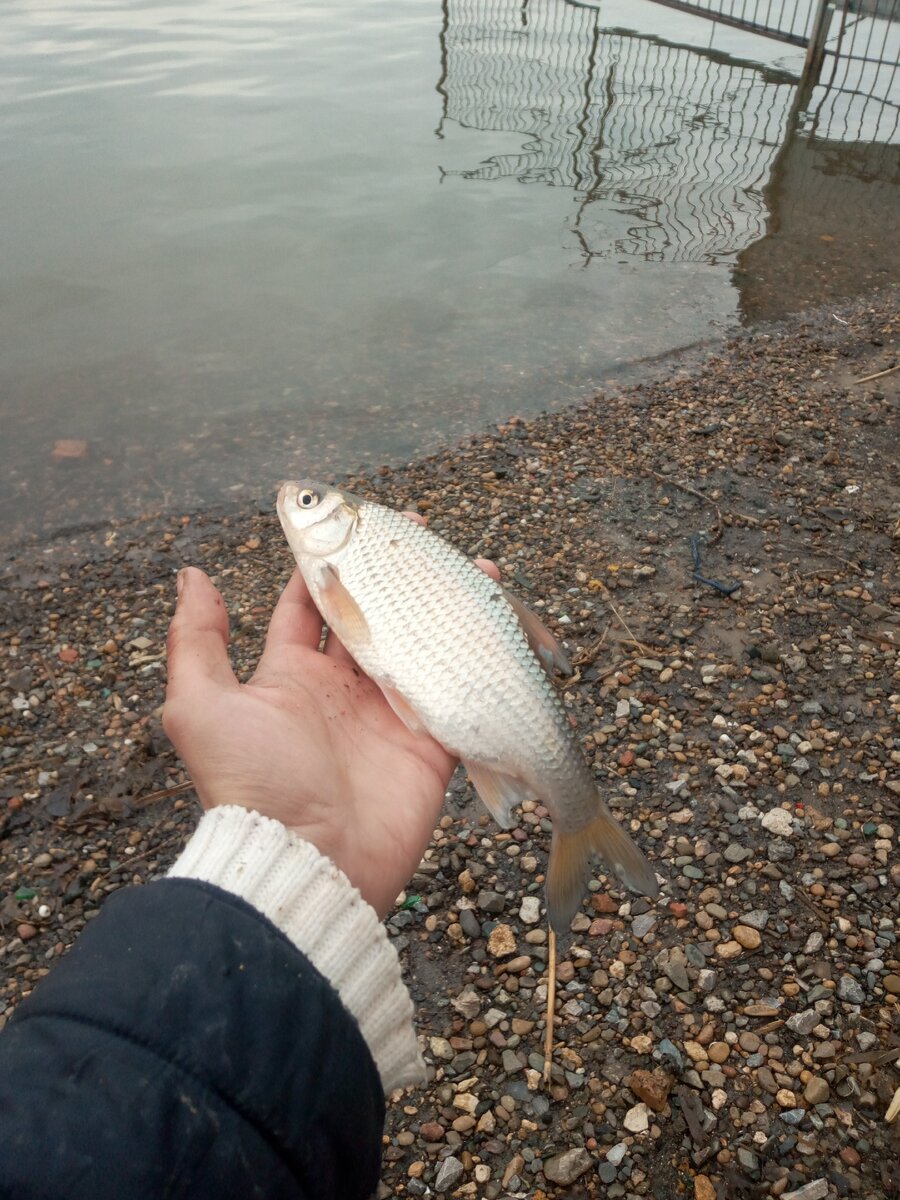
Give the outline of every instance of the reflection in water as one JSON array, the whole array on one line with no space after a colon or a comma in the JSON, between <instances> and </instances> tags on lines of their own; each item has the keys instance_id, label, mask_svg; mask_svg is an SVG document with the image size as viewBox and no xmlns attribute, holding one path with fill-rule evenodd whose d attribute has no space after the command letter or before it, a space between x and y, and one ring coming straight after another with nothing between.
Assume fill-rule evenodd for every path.
<instances>
[{"instance_id":1,"label":"reflection in water","mask_svg":"<svg viewBox=\"0 0 900 1200\"><path fill-rule=\"evenodd\" d=\"M495 156L460 173L467 179L490 180L502 177L572 188L579 202L571 226L585 263L595 258L634 256L650 261L719 263L764 234L767 216L762 190L784 131L794 91L795 77L635 35L602 30L602 10L562 2L538 5L448 0L444 35L446 73L440 88L446 99L445 118L468 128L513 131L529 136L520 153Z\"/></svg>"},{"instance_id":2,"label":"reflection in water","mask_svg":"<svg viewBox=\"0 0 900 1200\"><path fill-rule=\"evenodd\" d=\"M868 208L880 229L893 199L887 192L896 181L898 120L897 65L900 23L845 11L828 42L823 74L817 79L738 62L711 51L669 44L656 37L603 29L603 8L564 2L537 5L489 0L447 0L442 38L444 118L468 129L513 131L529 138L517 153L492 155L477 165L454 172L468 180L490 181L500 178L572 188L578 203L570 225L585 264L597 259L632 256L648 261L720 263L759 245L752 271L745 256L738 278L756 289L756 300L743 303L744 314L762 315L761 292L773 293L756 273L771 254L771 237L785 226L785 210L826 210L833 221L854 212L860 178L886 191L881 203ZM786 40L795 41L809 30L813 5L789 5ZM782 274L793 275L798 263L783 243L775 261ZM900 9L897 0L882 0L876 16ZM822 183L827 175L830 204L821 205ZM741 9L728 4L730 22ZM798 174L797 157L808 160Z\"/></svg>"}]
</instances>

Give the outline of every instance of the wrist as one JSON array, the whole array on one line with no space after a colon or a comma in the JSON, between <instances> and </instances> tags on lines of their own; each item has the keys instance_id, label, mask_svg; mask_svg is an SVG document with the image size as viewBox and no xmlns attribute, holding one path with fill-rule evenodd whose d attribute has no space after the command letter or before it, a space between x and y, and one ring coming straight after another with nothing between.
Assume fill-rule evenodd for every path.
<instances>
[{"instance_id":1,"label":"wrist","mask_svg":"<svg viewBox=\"0 0 900 1200\"><path fill-rule=\"evenodd\" d=\"M413 1006L400 974L399 960L377 915L339 868L299 833L255 811L232 805L208 810L169 875L201 879L242 897L275 924L331 983L343 1003L356 1020L374 1058L386 1091L424 1077L412 1026Z\"/></svg>"}]
</instances>

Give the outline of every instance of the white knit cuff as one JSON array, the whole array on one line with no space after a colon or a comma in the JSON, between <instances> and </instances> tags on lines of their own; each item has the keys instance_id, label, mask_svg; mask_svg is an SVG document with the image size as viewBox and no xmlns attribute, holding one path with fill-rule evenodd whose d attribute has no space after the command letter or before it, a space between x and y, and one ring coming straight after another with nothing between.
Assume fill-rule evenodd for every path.
<instances>
[{"instance_id":1,"label":"white knit cuff","mask_svg":"<svg viewBox=\"0 0 900 1200\"><path fill-rule=\"evenodd\" d=\"M279 822L238 806L221 806L207 812L168 875L203 880L239 896L268 917L327 978L357 1022L376 1063L385 1092L424 1080L425 1074L412 1023L414 1005L401 977L399 959L376 913L333 862Z\"/></svg>"}]
</instances>

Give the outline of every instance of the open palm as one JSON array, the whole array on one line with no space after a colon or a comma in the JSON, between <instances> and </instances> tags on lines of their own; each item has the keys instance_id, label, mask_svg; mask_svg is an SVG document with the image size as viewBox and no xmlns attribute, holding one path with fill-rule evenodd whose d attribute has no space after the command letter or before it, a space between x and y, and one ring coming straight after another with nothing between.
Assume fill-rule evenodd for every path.
<instances>
[{"instance_id":1,"label":"open palm","mask_svg":"<svg viewBox=\"0 0 900 1200\"><path fill-rule=\"evenodd\" d=\"M263 813L291 828L335 862L382 917L417 867L433 829L456 761L428 734L412 734L393 712L376 685L356 665L332 635L320 652L322 622L299 572L295 572L273 612L262 657L250 682L239 683L228 659L228 618L221 595L203 571L187 567L179 575L179 602L169 631L167 696L163 717L165 729L189 770L203 806L236 805ZM493 564L481 563L493 575Z\"/></svg>"}]
</instances>

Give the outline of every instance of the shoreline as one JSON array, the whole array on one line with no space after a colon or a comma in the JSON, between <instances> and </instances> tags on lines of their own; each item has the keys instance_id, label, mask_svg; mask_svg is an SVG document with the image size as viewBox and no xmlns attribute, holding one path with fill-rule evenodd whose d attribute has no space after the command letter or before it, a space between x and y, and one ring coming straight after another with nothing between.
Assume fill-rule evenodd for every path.
<instances>
[{"instance_id":1,"label":"shoreline","mask_svg":"<svg viewBox=\"0 0 900 1200\"><path fill-rule=\"evenodd\" d=\"M532 418L517 418L409 465L351 477L345 485L398 507L415 507L463 550L496 559L506 581L566 643L577 669L564 694L607 798L668 880L655 908L596 881L561 955L559 1050L549 1095L530 1086L542 1035L543 928L520 908L522 896L538 895L549 841L539 810L499 835L457 776L440 827L408 894L419 898L387 920L414 998L433 1081L389 1109L382 1196L427 1194L583 1196L779 1196L823 1178L823 1195L896 1195L889 1168L897 1133L882 1118L897 1081L887 1052L900 1010L900 962L896 940L900 774L896 743L900 509L897 462L900 371L856 382L896 364L900 318L895 293L884 293L734 338L659 377ZM156 795L184 779L158 725L175 570L190 562L212 573L232 614L233 657L239 673L252 669L275 597L293 567L273 513L253 510L168 515L66 537L9 554L0 583L3 641L0 669L0 853L6 921L0 930L0 1021L70 942L108 891L165 870L196 821L193 801ZM496 921L511 926L516 969L493 957L486 938ZM704 579L741 586L730 596L695 578L694 537Z\"/></svg>"}]
</instances>

